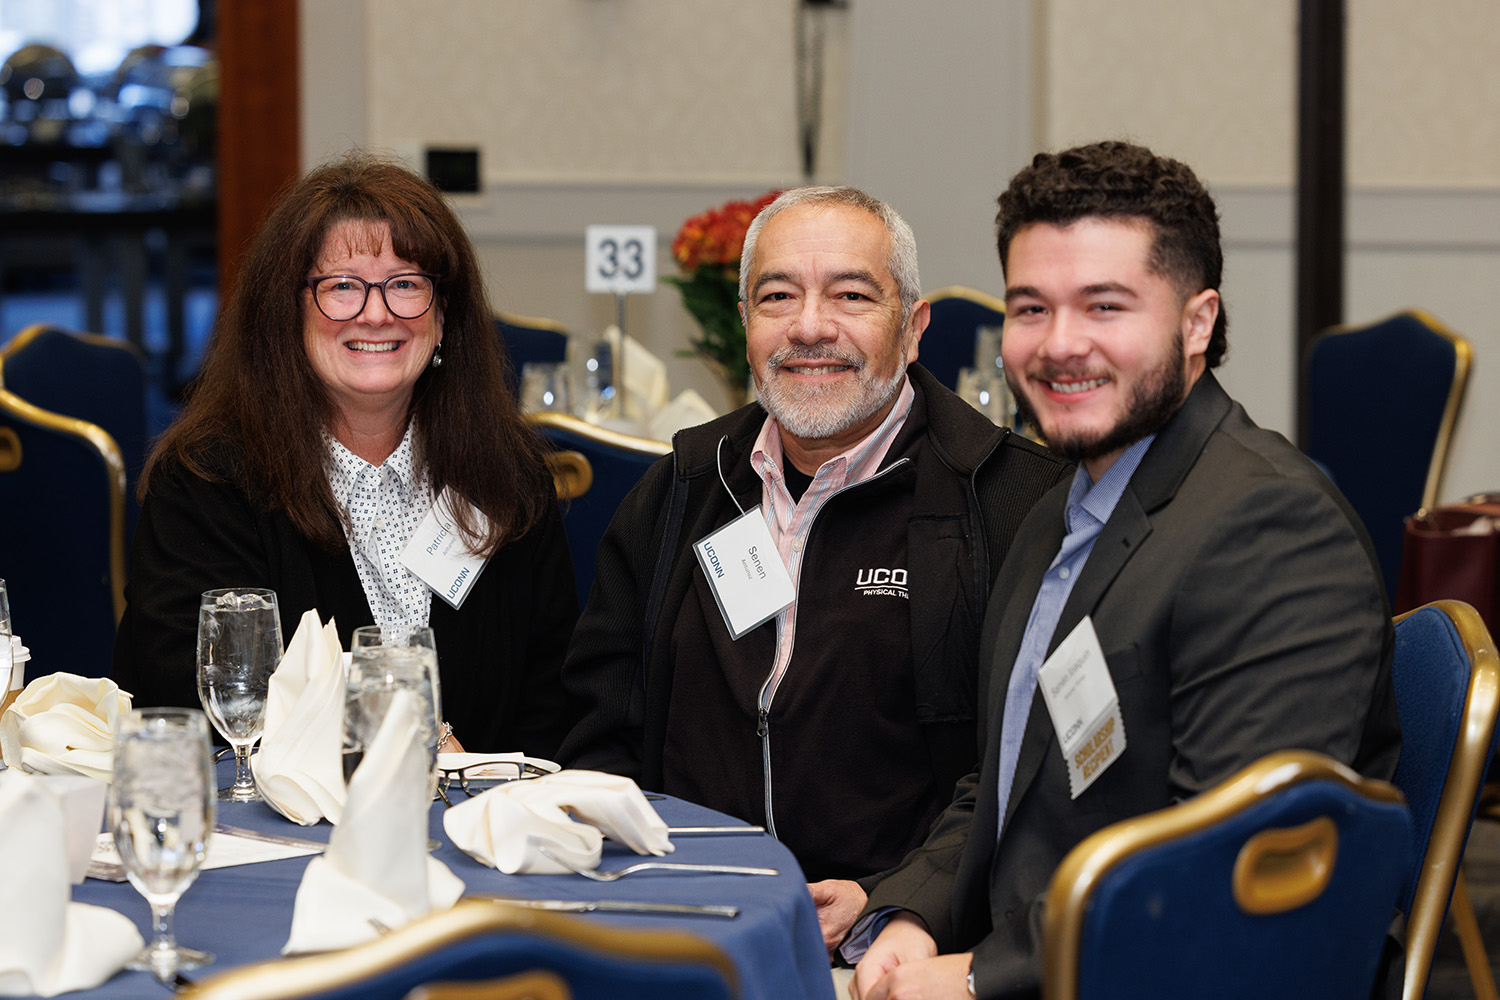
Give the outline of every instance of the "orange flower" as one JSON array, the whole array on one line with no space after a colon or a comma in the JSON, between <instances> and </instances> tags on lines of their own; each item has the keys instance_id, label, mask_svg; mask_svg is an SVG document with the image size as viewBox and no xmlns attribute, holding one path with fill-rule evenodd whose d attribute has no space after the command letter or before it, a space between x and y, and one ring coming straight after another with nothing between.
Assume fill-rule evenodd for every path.
<instances>
[{"instance_id":1,"label":"orange flower","mask_svg":"<svg viewBox=\"0 0 1500 1000\"><path fill-rule=\"evenodd\" d=\"M756 215L781 192L771 190L754 201L731 201L722 206L691 217L683 223L672 244L671 251L683 274L689 276L704 267L720 268L737 274L746 231Z\"/></svg>"}]
</instances>

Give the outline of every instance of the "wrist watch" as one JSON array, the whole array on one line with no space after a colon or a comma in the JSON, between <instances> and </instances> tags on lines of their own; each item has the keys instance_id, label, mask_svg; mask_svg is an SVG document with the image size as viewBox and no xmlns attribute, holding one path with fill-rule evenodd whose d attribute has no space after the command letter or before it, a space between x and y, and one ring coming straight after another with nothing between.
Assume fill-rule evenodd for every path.
<instances>
[{"instance_id":1,"label":"wrist watch","mask_svg":"<svg viewBox=\"0 0 1500 1000\"><path fill-rule=\"evenodd\" d=\"M971 968L967 975L966 983L968 995L972 998L976 996L974 977L974 973Z\"/></svg>"}]
</instances>

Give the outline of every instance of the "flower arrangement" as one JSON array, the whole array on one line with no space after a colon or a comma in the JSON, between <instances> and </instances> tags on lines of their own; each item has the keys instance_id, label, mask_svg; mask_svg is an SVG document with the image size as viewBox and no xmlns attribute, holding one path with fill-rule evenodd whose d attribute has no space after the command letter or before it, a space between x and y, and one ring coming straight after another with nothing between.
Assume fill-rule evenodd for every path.
<instances>
[{"instance_id":1,"label":"flower arrangement","mask_svg":"<svg viewBox=\"0 0 1500 1000\"><path fill-rule=\"evenodd\" d=\"M679 288L684 307L691 313L702 331L693 342L693 350L715 365L736 397L743 396L749 377L745 335L738 311L739 267L746 231L757 214L781 193L772 190L753 201L731 201L685 220L670 247L681 274L663 279Z\"/></svg>"}]
</instances>

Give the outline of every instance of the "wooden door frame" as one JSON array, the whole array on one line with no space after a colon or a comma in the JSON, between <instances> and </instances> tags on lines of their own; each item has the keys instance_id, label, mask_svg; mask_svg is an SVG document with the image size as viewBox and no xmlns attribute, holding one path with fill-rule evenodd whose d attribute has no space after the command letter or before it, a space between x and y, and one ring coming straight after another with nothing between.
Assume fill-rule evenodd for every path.
<instances>
[{"instance_id":1,"label":"wooden door frame","mask_svg":"<svg viewBox=\"0 0 1500 1000\"><path fill-rule=\"evenodd\" d=\"M231 291L241 256L280 191L300 174L299 122L300 104L298 35L298 0L216 0L217 33L220 80L217 150L217 206L219 283L221 300Z\"/></svg>"}]
</instances>

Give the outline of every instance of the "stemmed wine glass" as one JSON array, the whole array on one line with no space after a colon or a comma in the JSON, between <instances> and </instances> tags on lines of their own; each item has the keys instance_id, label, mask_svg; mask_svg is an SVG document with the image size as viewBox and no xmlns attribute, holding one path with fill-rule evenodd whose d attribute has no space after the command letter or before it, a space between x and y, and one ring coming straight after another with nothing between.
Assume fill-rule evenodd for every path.
<instances>
[{"instance_id":1,"label":"stemmed wine glass","mask_svg":"<svg viewBox=\"0 0 1500 1000\"><path fill-rule=\"evenodd\" d=\"M279 664L283 651L276 592L259 588L234 588L205 591L200 602L197 647L199 697L215 728L233 748L236 762L234 785L219 791L219 801L247 802L260 800L249 768L250 748L263 733L269 679Z\"/></svg>"},{"instance_id":2,"label":"stemmed wine glass","mask_svg":"<svg viewBox=\"0 0 1500 1000\"><path fill-rule=\"evenodd\" d=\"M180 947L173 936L172 917L177 900L195 878L204 860L207 842L215 823L216 803L208 726L203 713L195 709L151 708L131 711L121 716L115 742L113 774L109 794L110 827L128 879L150 904L153 914L154 938L126 968L150 971L162 982L171 984L177 972L198 968L213 961L212 954Z\"/></svg>"}]
</instances>

